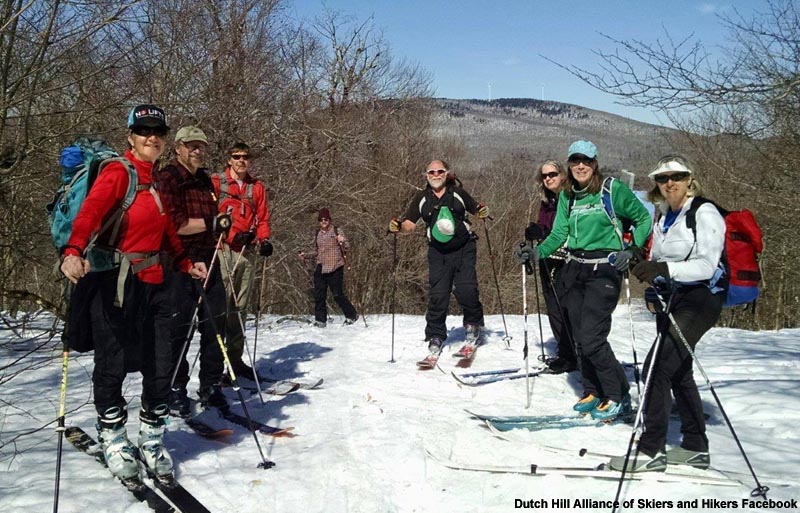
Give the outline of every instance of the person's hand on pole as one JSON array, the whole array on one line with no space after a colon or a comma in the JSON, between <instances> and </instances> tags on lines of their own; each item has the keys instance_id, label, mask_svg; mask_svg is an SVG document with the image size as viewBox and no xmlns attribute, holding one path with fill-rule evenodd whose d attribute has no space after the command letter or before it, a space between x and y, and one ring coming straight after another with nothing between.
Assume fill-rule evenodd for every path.
<instances>
[{"instance_id":1,"label":"person's hand on pole","mask_svg":"<svg viewBox=\"0 0 800 513\"><path fill-rule=\"evenodd\" d=\"M68 278L71 283L75 284L90 271L90 265L88 261L79 256L73 255L67 255L64 259L60 267L61 272Z\"/></svg>"}]
</instances>

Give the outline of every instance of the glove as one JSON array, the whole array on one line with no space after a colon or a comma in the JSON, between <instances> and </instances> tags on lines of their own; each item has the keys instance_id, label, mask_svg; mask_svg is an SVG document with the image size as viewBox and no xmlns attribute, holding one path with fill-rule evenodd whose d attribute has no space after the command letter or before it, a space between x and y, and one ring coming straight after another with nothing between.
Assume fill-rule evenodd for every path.
<instances>
[{"instance_id":1,"label":"glove","mask_svg":"<svg viewBox=\"0 0 800 513\"><path fill-rule=\"evenodd\" d=\"M230 215L225 213L221 213L215 217L210 220L206 220L206 227L216 235L227 233L230 229L232 225L232 221Z\"/></svg>"},{"instance_id":2,"label":"glove","mask_svg":"<svg viewBox=\"0 0 800 513\"><path fill-rule=\"evenodd\" d=\"M236 234L233 239L233 244L240 246L247 246L251 244L255 238L255 233L251 231L246 232L241 232Z\"/></svg>"},{"instance_id":3,"label":"glove","mask_svg":"<svg viewBox=\"0 0 800 513\"><path fill-rule=\"evenodd\" d=\"M611 262L617 271L621 272L625 272L631 267L633 267L643 260L643 255L641 249L635 246L631 246L624 250L617 252Z\"/></svg>"},{"instance_id":4,"label":"glove","mask_svg":"<svg viewBox=\"0 0 800 513\"><path fill-rule=\"evenodd\" d=\"M517 260L520 265L526 265L533 262L537 261L539 258L539 253L537 245L533 244L522 244L515 252L515 256Z\"/></svg>"},{"instance_id":5,"label":"glove","mask_svg":"<svg viewBox=\"0 0 800 513\"><path fill-rule=\"evenodd\" d=\"M260 256L267 258L273 254L273 246L269 240L265 239L266 240L262 241L260 246L259 251Z\"/></svg>"},{"instance_id":6,"label":"glove","mask_svg":"<svg viewBox=\"0 0 800 513\"><path fill-rule=\"evenodd\" d=\"M655 280L660 277L665 280L669 280L669 269L666 262L642 261L630 270L631 272L639 281L651 283Z\"/></svg>"},{"instance_id":7,"label":"glove","mask_svg":"<svg viewBox=\"0 0 800 513\"><path fill-rule=\"evenodd\" d=\"M536 223L530 223L525 230L525 239L528 241L542 241L545 237L544 229L540 225Z\"/></svg>"},{"instance_id":8,"label":"glove","mask_svg":"<svg viewBox=\"0 0 800 513\"><path fill-rule=\"evenodd\" d=\"M477 208L477 217L482 220L488 218L489 216L489 212L488 207L485 203L480 203Z\"/></svg>"},{"instance_id":9,"label":"glove","mask_svg":"<svg viewBox=\"0 0 800 513\"><path fill-rule=\"evenodd\" d=\"M388 231L391 233L398 233L401 229L401 222L399 218L395 217L393 217L390 221L388 227Z\"/></svg>"}]
</instances>

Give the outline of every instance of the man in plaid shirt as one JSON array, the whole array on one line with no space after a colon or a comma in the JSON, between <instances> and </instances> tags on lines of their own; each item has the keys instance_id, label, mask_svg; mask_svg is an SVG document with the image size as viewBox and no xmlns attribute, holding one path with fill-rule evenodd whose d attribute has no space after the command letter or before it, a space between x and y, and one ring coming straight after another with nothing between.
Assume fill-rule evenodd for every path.
<instances>
[{"instance_id":1,"label":"man in plaid shirt","mask_svg":"<svg viewBox=\"0 0 800 513\"><path fill-rule=\"evenodd\" d=\"M329 209L323 207L318 214L319 228L316 234L314 250L307 253L303 251L299 253L300 258L315 257L316 263L314 278L315 318L315 327L325 327L327 320L327 289L330 287L334 299L346 317L344 324L349 325L357 321L358 317L357 311L345 294L343 288L343 276L346 254L349 249L349 243L340 230L333 226Z\"/></svg>"},{"instance_id":2,"label":"man in plaid shirt","mask_svg":"<svg viewBox=\"0 0 800 513\"><path fill-rule=\"evenodd\" d=\"M207 314L208 310L212 311L217 328L224 331L226 306L225 291L219 264L211 265L218 239L231 225L230 215L217 212L217 199L210 176L202 166L208 142L206 136L199 127L187 126L178 130L175 140L176 158L158 173L158 190L171 216L187 255L195 262L205 262L209 272L206 294L208 305L201 305L198 311L198 329L201 333L200 364L198 396L202 405L208 407L227 408L227 403L220 386L224 367L222 353ZM189 381L189 366L183 349L200 293L197 284L178 273L169 273L169 285L177 314L173 319L171 340L174 365L178 368L170 399L170 409L173 414L186 418L192 414L186 388Z\"/></svg>"}]
</instances>

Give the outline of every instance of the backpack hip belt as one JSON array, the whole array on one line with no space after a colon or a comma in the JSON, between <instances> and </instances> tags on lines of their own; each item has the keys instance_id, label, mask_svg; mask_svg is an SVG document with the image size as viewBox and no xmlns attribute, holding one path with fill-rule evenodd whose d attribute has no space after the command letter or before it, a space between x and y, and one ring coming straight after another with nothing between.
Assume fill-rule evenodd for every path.
<instances>
[{"instance_id":1,"label":"backpack hip belt","mask_svg":"<svg viewBox=\"0 0 800 513\"><path fill-rule=\"evenodd\" d=\"M118 274L114 305L121 308L124 300L124 289L129 269L134 274L159 263L159 254L157 251L145 253L137 252L124 253L119 251L115 251L114 256L114 262L120 265ZM135 259L143 259L136 263L131 262Z\"/></svg>"}]
</instances>

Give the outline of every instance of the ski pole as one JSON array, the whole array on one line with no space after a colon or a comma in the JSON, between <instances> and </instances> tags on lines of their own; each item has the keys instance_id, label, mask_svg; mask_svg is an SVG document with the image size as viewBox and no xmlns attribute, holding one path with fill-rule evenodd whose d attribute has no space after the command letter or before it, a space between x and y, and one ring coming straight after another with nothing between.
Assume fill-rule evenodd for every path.
<instances>
[{"instance_id":1,"label":"ski pole","mask_svg":"<svg viewBox=\"0 0 800 513\"><path fill-rule=\"evenodd\" d=\"M537 276L538 272L536 262L535 260L532 264L533 266L533 278L535 290L537 310L537 316L540 338L541 355L536 358L543 363L547 360L546 359L544 347L541 314L541 308L539 294L538 278Z\"/></svg>"},{"instance_id":2,"label":"ski pole","mask_svg":"<svg viewBox=\"0 0 800 513\"><path fill-rule=\"evenodd\" d=\"M397 270L398 266L397 249L397 233L393 233L393 242L392 246L393 258L393 279L391 299L392 329L391 327L391 356L390 363L395 363L394 355L395 335L395 300L397 284Z\"/></svg>"},{"instance_id":3,"label":"ski pole","mask_svg":"<svg viewBox=\"0 0 800 513\"><path fill-rule=\"evenodd\" d=\"M221 249L221 262L223 267L229 269L227 275L231 293L234 303L234 307L242 334L244 349L244 354L247 354L253 374L253 378L258 394L259 399L262 405L265 404L260 386L260 382L255 367L255 354L251 355L247 339L244 321L242 315L233 278L233 273L235 269L230 267L225 248ZM238 254L240 259L245 250L244 246Z\"/></svg>"},{"instance_id":4,"label":"ski pole","mask_svg":"<svg viewBox=\"0 0 800 513\"><path fill-rule=\"evenodd\" d=\"M486 217L483 220L483 226L488 248L495 286L497 293L498 301L500 308L501 316L504 327L505 336L503 338L506 344L507 348L510 348L510 342L512 338L508 333L502 300L496 268L494 255L492 249L489 233L486 221ZM489 219L493 219L490 216Z\"/></svg>"},{"instance_id":5,"label":"ski pole","mask_svg":"<svg viewBox=\"0 0 800 513\"><path fill-rule=\"evenodd\" d=\"M257 467L264 469L269 469L276 464L265 457L255 428L240 387L229 358L226 347L217 327L212 310L207 298L205 290L195 282L196 289L198 289L208 316L207 320L210 324L213 331L223 357L224 365L228 370L231 381L232 387L236 392L243 409L246 418L262 460Z\"/></svg>"},{"instance_id":6,"label":"ski pole","mask_svg":"<svg viewBox=\"0 0 800 513\"><path fill-rule=\"evenodd\" d=\"M525 262L521 267L522 281L523 317L524 337L523 352L523 356L525 364L526 386L526 408L530 408L531 400L531 389L528 353L529 349L528 344L528 333L527 310L527 296L526 277L528 272L529 262ZM525 243L521 242L519 247L525 247Z\"/></svg>"},{"instance_id":7,"label":"ski pole","mask_svg":"<svg viewBox=\"0 0 800 513\"><path fill-rule=\"evenodd\" d=\"M640 399L639 408L637 412L629 441L627 447L625 459L618 483L612 513L616 511L617 504L621 493L621 489L625 478L627 466L629 462L634 443L635 437L641 425L644 416L645 402L653 374L652 369L656 364L661 345L664 339L664 333L657 334L653 344L653 355L651 359L651 368L648 372L644 394ZM638 455L638 445L637 450Z\"/></svg>"},{"instance_id":8,"label":"ski pole","mask_svg":"<svg viewBox=\"0 0 800 513\"><path fill-rule=\"evenodd\" d=\"M704 369L681 330L671 311L664 309L668 316L672 326L694 362L700 371L716 402L731 433L756 484L756 488L751 491L751 497L762 497L766 500L769 487L761 484L757 476L726 412L716 391ZM656 296L662 308L664 308L664 301L657 292Z\"/></svg>"},{"instance_id":9,"label":"ski pole","mask_svg":"<svg viewBox=\"0 0 800 513\"><path fill-rule=\"evenodd\" d=\"M257 358L256 357L258 334L261 312L261 299L263 291L263 286L265 279L265 275L266 273L267 261L265 257L263 260L261 273L257 303L256 317L255 322L255 329L253 349L253 359Z\"/></svg>"},{"instance_id":10,"label":"ski pole","mask_svg":"<svg viewBox=\"0 0 800 513\"><path fill-rule=\"evenodd\" d=\"M637 394L641 402L640 376L636 348L635 335L632 314L632 307L629 275L629 271L625 271L624 278L626 291L628 311L629 320L631 335L631 344L634 363L634 375L637 388Z\"/></svg>"},{"instance_id":11,"label":"ski pole","mask_svg":"<svg viewBox=\"0 0 800 513\"><path fill-rule=\"evenodd\" d=\"M197 326L198 313L202 302L203 295L200 295L195 306L188 333L181 350L178 356L175 360L175 367L172 374L170 385L171 390L176 390L174 386L180 364L187 354L189 345L192 339ZM202 286L203 290L207 287L215 264L217 260L219 249L225 235L223 232L219 237L208 269L206 278ZM191 369L188 371L190 376L198 358L196 357Z\"/></svg>"},{"instance_id":12,"label":"ski pole","mask_svg":"<svg viewBox=\"0 0 800 513\"><path fill-rule=\"evenodd\" d=\"M563 325L564 325L566 334L573 349L573 350L579 370L582 366L582 359L579 352L579 348L577 343L574 339L572 332L572 329L558 295L549 267L547 263L547 259L543 259L541 262L544 267L545 272L550 279L547 279L553 293L557 308L561 317Z\"/></svg>"},{"instance_id":13,"label":"ski pole","mask_svg":"<svg viewBox=\"0 0 800 513\"><path fill-rule=\"evenodd\" d=\"M70 351L69 344L69 320L71 313L71 297L74 290L74 285L68 279L64 289L64 295L67 306L64 327L62 333L62 340L63 350L61 379L59 397L59 406L56 431L58 434L56 464L55 483L53 513L57 513L59 505L60 479L63 443L65 428L66 392L67 388L69 355Z\"/></svg>"}]
</instances>

